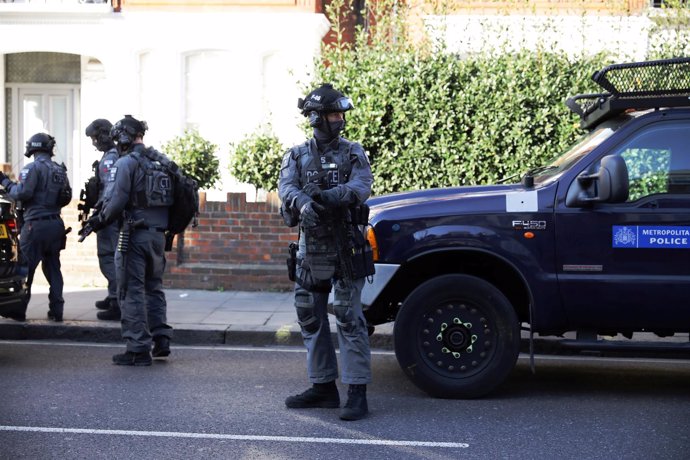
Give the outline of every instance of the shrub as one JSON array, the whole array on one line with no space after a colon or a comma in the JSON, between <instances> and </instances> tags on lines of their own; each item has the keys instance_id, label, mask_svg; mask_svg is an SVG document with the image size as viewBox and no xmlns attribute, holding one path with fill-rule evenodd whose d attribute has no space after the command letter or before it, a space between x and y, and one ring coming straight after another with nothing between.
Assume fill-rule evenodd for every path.
<instances>
[{"instance_id":1,"label":"shrub","mask_svg":"<svg viewBox=\"0 0 690 460\"><path fill-rule=\"evenodd\" d=\"M283 155L286 150L272 130L270 126L265 126L246 136L238 144L230 143L230 171L233 177L242 182L250 183L256 187L268 191L277 191L278 176Z\"/></svg>"},{"instance_id":2,"label":"shrub","mask_svg":"<svg viewBox=\"0 0 690 460\"><path fill-rule=\"evenodd\" d=\"M206 140L195 130L185 130L184 134L166 143L163 147L164 152L170 156L185 173L196 180L200 189L208 189L213 188L220 179L219 160L215 155L216 145Z\"/></svg>"}]
</instances>

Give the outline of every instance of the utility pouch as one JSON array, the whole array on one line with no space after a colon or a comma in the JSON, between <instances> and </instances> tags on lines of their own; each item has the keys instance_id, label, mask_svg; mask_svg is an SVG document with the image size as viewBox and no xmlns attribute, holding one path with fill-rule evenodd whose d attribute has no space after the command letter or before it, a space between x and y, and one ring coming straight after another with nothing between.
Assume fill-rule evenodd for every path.
<instances>
[{"instance_id":1,"label":"utility pouch","mask_svg":"<svg viewBox=\"0 0 690 460\"><path fill-rule=\"evenodd\" d=\"M370 207L365 203L360 205L351 207L350 210L351 220L353 225L368 225Z\"/></svg>"},{"instance_id":2,"label":"utility pouch","mask_svg":"<svg viewBox=\"0 0 690 460\"><path fill-rule=\"evenodd\" d=\"M336 267L333 263L337 263L337 259L334 261L329 261L325 263L321 261L316 261L311 263L310 267L311 275L314 280L321 281L329 281L335 275Z\"/></svg>"},{"instance_id":3,"label":"utility pouch","mask_svg":"<svg viewBox=\"0 0 690 460\"><path fill-rule=\"evenodd\" d=\"M375 274L375 265L373 259L373 253L368 242L366 242L363 248L357 248L351 257L353 270L353 279L357 279L367 277Z\"/></svg>"},{"instance_id":4,"label":"utility pouch","mask_svg":"<svg viewBox=\"0 0 690 460\"><path fill-rule=\"evenodd\" d=\"M171 251L173 246L173 240L175 235L171 232L166 231L165 234L165 242L164 251L167 252Z\"/></svg>"},{"instance_id":5,"label":"utility pouch","mask_svg":"<svg viewBox=\"0 0 690 460\"><path fill-rule=\"evenodd\" d=\"M311 268L304 260L298 259L297 264L300 270L297 270L296 281L297 284L306 290L312 292L330 293L332 287L330 279L324 280L314 279Z\"/></svg>"},{"instance_id":6,"label":"utility pouch","mask_svg":"<svg viewBox=\"0 0 690 460\"><path fill-rule=\"evenodd\" d=\"M298 248L298 243L293 242L288 245L288 252L289 256L286 261L287 263L288 275L288 279L293 282L296 281L297 252Z\"/></svg>"}]
</instances>

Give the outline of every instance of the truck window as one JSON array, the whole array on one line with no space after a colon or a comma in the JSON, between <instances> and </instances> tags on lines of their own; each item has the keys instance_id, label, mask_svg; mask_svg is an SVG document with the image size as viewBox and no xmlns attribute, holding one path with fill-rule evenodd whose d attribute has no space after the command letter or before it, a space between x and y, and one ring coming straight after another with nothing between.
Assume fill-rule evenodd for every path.
<instances>
[{"instance_id":1,"label":"truck window","mask_svg":"<svg viewBox=\"0 0 690 460\"><path fill-rule=\"evenodd\" d=\"M653 124L631 138L613 153L623 156L628 168L629 180L629 202L635 201L647 196L655 194L674 193L690 193L690 152L687 140L687 134L690 130L690 123L684 122Z\"/></svg>"}]
</instances>

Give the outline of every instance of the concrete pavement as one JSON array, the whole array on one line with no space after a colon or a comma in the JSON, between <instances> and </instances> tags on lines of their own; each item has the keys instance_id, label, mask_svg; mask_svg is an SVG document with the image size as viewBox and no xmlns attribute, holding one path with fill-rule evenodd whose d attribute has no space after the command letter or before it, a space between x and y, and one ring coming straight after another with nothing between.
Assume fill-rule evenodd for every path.
<instances>
[{"instance_id":1,"label":"concrete pavement","mask_svg":"<svg viewBox=\"0 0 690 460\"><path fill-rule=\"evenodd\" d=\"M168 306L168 322L174 329L173 344L223 344L261 346L280 345L303 345L296 318L292 292L218 291L165 289ZM70 340L104 342L121 342L119 321L103 321L97 319L94 303L106 297L107 291L103 288L65 286L63 294L65 299L63 323L57 323L47 320L48 302L48 287L44 285L34 285L25 323L0 317L0 340L65 339ZM392 323L375 328L376 332L371 337L372 348L392 348ZM331 318L331 330L335 333L335 320Z\"/></svg>"},{"instance_id":2,"label":"concrete pavement","mask_svg":"<svg viewBox=\"0 0 690 460\"><path fill-rule=\"evenodd\" d=\"M238 291L221 291L165 289L168 306L168 322L174 329L173 344L198 345L272 346L277 345L302 346L302 340L294 309L292 292ZM103 321L96 318L95 301L103 299L107 292L105 288L64 286L65 303L63 324L47 320L48 303L47 284L35 284L25 323L0 317L0 340L38 340L53 339L98 342L122 342L119 321ZM650 333L636 333L631 341L618 336L614 340L621 341L634 354L663 357L672 356L690 358L690 338L688 333L677 334L654 344L653 350L635 349L662 340ZM611 338L604 338L593 345L583 346L574 340L575 334L567 333L564 342L552 337L544 338L535 336L534 349L536 353L570 354L584 348L597 352L607 352ZM377 326L370 338L371 348L393 350L393 323ZM529 352L529 334L522 331L522 352ZM335 337L335 319L331 317L331 330Z\"/></svg>"}]
</instances>

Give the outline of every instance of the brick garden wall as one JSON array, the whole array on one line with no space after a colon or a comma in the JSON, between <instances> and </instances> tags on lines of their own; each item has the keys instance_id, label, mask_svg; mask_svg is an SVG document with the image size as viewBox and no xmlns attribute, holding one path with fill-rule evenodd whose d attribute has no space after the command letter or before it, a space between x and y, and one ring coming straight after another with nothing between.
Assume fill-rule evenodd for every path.
<instances>
[{"instance_id":1,"label":"brick garden wall","mask_svg":"<svg viewBox=\"0 0 690 460\"><path fill-rule=\"evenodd\" d=\"M279 202L275 194L270 194L266 202L247 202L245 193L228 193L226 202L207 202L202 192L200 207L199 225L195 228L189 228L175 239L172 252L166 253L167 265L164 280L165 287L184 289L229 290L290 290L292 285L287 278L285 261L289 242L296 238L296 230L285 226L278 212ZM102 287L106 285L98 267L95 233L91 235L82 243L78 243L77 231L80 227L78 220L77 201L75 200L61 212L66 225L74 229L68 236L67 248L61 253L62 269L66 285L91 286ZM36 283L45 282L41 278L37 272Z\"/></svg>"}]
</instances>

